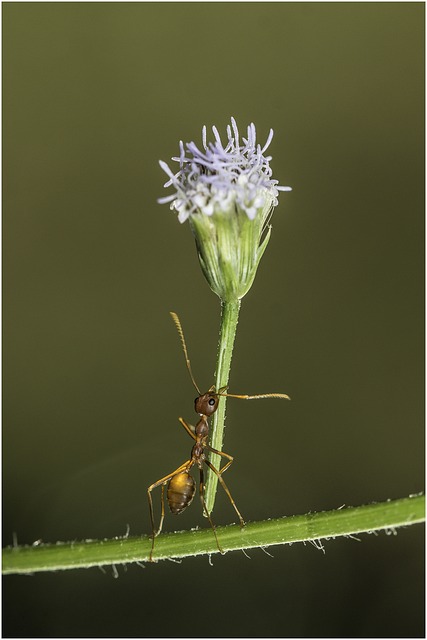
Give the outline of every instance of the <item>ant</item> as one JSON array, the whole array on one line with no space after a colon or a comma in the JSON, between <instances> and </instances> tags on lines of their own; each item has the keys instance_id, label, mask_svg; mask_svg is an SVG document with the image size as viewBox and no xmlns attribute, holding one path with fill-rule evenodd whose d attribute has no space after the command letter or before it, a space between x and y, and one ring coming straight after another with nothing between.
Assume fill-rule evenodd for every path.
<instances>
[{"instance_id":1,"label":"ant","mask_svg":"<svg viewBox=\"0 0 427 640\"><path fill-rule=\"evenodd\" d=\"M207 392L202 393L194 379L181 323L176 313L170 312L172 318L180 336L187 368L192 382L199 396L195 399L195 411L201 416L195 427L189 424L179 417L180 422L188 434L195 442L191 451L191 457L174 471L149 486L147 492L152 530L152 543L149 561L153 562L153 556L155 539L161 532L165 514L164 488L168 482L167 500L171 514L180 514L189 506L193 499L196 489L195 481L189 473L192 467L197 465L200 474L199 491L203 510L208 519L214 535L219 552L225 554L219 542L215 527L205 502L204 463L215 474L228 497L239 519L241 528L245 527L245 522L222 476L233 462L233 457L225 452L216 450L208 444L209 436L209 428L208 419L217 409L221 397L231 397L245 400L275 397L277 398L290 399L286 394L272 393L257 395L238 395L226 393L227 387L216 389L214 385L209 388ZM158 529L155 528L152 496L151 492L161 485L161 515ZM206 458L205 450L209 451L227 459L225 465L218 469Z\"/></svg>"}]
</instances>

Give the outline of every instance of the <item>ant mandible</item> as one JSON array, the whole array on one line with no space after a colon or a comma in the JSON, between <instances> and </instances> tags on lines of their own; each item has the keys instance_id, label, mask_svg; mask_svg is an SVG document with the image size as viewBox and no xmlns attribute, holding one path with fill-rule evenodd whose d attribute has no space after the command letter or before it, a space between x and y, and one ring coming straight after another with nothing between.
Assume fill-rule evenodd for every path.
<instances>
[{"instance_id":1,"label":"ant mandible","mask_svg":"<svg viewBox=\"0 0 427 640\"><path fill-rule=\"evenodd\" d=\"M180 422L190 436L195 442L191 451L191 457L174 471L149 486L147 492L152 530L152 543L149 561L153 561L153 556L155 539L161 532L165 514L164 493L164 487L168 482L167 500L170 511L174 514L180 514L189 506L193 499L196 488L194 479L189 473L192 467L197 465L200 475L199 490L203 511L208 519L213 532L219 552L225 554L219 542L214 523L207 508L204 495L205 489L203 464L207 465L216 476L228 497L239 519L241 528L246 525L222 476L233 462L233 457L225 452L216 450L208 444L209 436L209 428L208 419L217 409L221 397L231 397L244 400L267 398L278 398L289 399L289 395L278 393L272 393L256 395L238 395L226 393L227 386L216 390L213 384L205 394L201 392L193 376L183 331L178 315L174 312L170 312L181 339L187 368L193 384L199 395L195 400L195 411L201 417L195 427L189 424L179 417ZM161 485L161 515L158 529L155 528L152 496L151 492ZM225 465L218 470L206 457L205 450L209 451L227 459Z\"/></svg>"}]
</instances>

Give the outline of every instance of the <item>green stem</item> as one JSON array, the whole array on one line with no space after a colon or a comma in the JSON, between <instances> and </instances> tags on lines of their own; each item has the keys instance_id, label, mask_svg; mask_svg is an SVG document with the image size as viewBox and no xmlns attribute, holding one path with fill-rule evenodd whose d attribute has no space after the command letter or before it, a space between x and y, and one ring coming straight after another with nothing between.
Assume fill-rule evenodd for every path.
<instances>
[{"instance_id":1,"label":"green stem","mask_svg":"<svg viewBox=\"0 0 427 640\"><path fill-rule=\"evenodd\" d=\"M228 385L232 355L241 303L239 299L231 302L222 301L221 306L221 316L216 369L215 378L215 385L217 390ZM225 424L226 397L221 399L216 412L213 416L211 430L210 445L215 449L222 451ZM208 512L211 513L214 506L218 480L216 475L208 468L206 487L205 490L205 498ZM209 456L211 462L217 469L222 461L219 455L211 453Z\"/></svg>"},{"instance_id":2,"label":"green stem","mask_svg":"<svg viewBox=\"0 0 427 640\"><path fill-rule=\"evenodd\" d=\"M259 522L248 523L242 531L238 525L217 528L218 536L225 551L246 549L298 542L311 541L378 531L395 532L395 528L425 521L425 498L422 494L401 499L357 507L345 508L327 512L313 513ZM34 546L16 546L3 549L3 574L25 574L37 572L113 565L148 561L152 542L148 536L118 538L111 540L48 544ZM219 553L212 530L208 529L162 534L156 539L154 556L156 560Z\"/></svg>"}]
</instances>

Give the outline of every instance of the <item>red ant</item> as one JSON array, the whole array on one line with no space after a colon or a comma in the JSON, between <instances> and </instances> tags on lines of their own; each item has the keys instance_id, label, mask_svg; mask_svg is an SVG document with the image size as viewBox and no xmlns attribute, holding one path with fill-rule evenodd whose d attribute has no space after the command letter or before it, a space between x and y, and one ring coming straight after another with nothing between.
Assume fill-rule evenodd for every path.
<instances>
[{"instance_id":1,"label":"red ant","mask_svg":"<svg viewBox=\"0 0 427 640\"><path fill-rule=\"evenodd\" d=\"M214 449L208 444L209 436L209 428L208 419L217 409L221 397L231 397L241 399L257 399L274 397L278 398L289 399L288 395L277 393L272 393L257 395L238 395L226 393L227 386L217 390L212 385L206 393L202 393L195 381L192 371L181 323L176 313L170 312L172 318L180 336L188 371L193 384L199 395L195 400L195 410L201 417L195 427L185 422L182 417L178 417L180 422L190 436L195 442L191 451L191 457L174 471L149 486L147 491L152 529L152 544L150 556L150 561L153 561L153 556L155 539L161 532L165 514L164 497L164 487L168 482L167 499L170 511L174 514L182 513L192 502L196 488L194 479L189 473L192 467L197 465L200 472L199 491L203 509L213 531L218 549L222 555L224 552L219 543L215 527L210 514L207 509L204 495L205 489L203 463L216 475L237 514L242 528L245 526L245 522L234 501L229 490L222 477L223 473L229 468L233 461L233 457L227 453ZM161 496L161 516L158 529L155 528L152 496L150 492L162 485ZM228 460L222 468L218 469L206 458L205 449Z\"/></svg>"}]
</instances>

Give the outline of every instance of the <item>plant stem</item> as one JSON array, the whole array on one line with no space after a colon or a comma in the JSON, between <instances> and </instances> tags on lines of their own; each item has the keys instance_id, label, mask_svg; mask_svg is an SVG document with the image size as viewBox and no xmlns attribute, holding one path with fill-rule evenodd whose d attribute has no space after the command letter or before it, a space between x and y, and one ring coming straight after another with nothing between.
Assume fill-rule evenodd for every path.
<instances>
[{"instance_id":1,"label":"plant stem","mask_svg":"<svg viewBox=\"0 0 427 640\"><path fill-rule=\"evenodd\" d=\"M234 301L221 301L221 316L216 369L215 376L215 385L217 390L228 385L232 355L241 303L239 299ZM226 403L227 398L223 397L220 402L217 410L213 417L210 444L213 448L222 451L224 434ZM205 498L208 512L211 513L214 507L218 478L209 468L208 470L205 491ZM209 458L212 464L218 469L221 462L221 457L216 454L210 453Z\"/></svg>"},{"instance_id":2,"label":"plant stem","mask_svg":"<svg viewBox=\"0 0 427 640\"><path fill-rule=\"evenodd\" d=\"M225 551L246 549L297 542L311 541L383 530L387 533L395 533L395 528L425 521L425 498L422 494L407 498L362 506L264 521L248 523L242 531L238 525L217 528L218 536ZM3 550L3 574L25 574L37 572L112 565L148 561L152 542L148 536L125 537L110 540L77 542L8 547ZM219 553L211 529L161 534L156 540L155 560L178 558L197 555Z\"/></svg>"}]
</instances>

